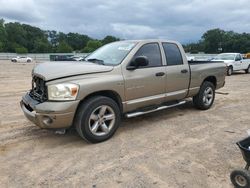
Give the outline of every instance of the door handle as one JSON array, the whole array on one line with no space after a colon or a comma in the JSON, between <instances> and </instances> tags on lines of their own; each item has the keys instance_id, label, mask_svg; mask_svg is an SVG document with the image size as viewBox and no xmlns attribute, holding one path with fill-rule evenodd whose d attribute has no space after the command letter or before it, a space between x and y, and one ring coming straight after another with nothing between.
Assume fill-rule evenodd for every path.
<instances>
[{"instance_id":1,"label":"door handle","mask_svg":"<svg viewBox=\"0 0 250 188\"><path fill-rule=\"evenodd\" d=\"M181 73L187 73L189 71L187 69L183 69L182 71L181 69Z\"/></svg>"},{"instance_id":2,"label":"door handle","mask_svg":"<svg viewBox=\"0 0 250 188\"><path fill-rule=\"evenodd\" d=\"M154 75L156 76L164 76L166 74L163 72L159 72Z\"/></svg>"}]
</instances>

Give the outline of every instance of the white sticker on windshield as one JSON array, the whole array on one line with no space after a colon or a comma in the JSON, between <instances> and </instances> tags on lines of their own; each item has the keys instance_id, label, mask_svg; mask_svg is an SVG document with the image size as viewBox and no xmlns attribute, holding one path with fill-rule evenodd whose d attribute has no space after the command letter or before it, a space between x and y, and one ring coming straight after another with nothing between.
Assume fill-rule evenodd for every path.
<instances>
[{"instance_id":1,"label":"white sticker on windshield","mask_svg":"<svg viewBox=\"0 0 250 188\"><path fill-rule=\"evenodd\" d=\"M122 46L118 47L118 50L122 50L127 51L131 50L133 48L134 44L130 44L127 46Z\"/></svg>"}]
</instances>

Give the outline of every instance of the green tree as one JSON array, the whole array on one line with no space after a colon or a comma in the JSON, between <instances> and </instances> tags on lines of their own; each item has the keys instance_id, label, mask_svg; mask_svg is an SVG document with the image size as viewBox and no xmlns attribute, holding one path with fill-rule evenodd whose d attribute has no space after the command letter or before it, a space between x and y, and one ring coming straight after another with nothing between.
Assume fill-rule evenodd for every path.
<instances>
[{"instance_id":1,"label":"green tree","mask_svg":"<svg viewBox=\"0 0 250 188\"><path fill-rule=\"evenodd\" d=\"M0 52L1 52L5 51L7 40L7 33L5 29L4 22L4 20L2 19L0 19Z\"/></svg>"},{"instance_id":2,"label":"green tree","mask_svg":"<svg viewBox=\"0 0 250 188\"><path fill-rule=\"evenodd\" d=\"M61 41L57 47L57 52L62 53L71 53L73 51L72 47L65 42L66 41Z\"/></svg>"},{"instance_id":3,"label":"green tree","mask_svg":"<svg viewBox=\"0 0 250 188\"><path fill-rule=\"evenodd\" d=\"M120 39L113 36L107 35L109 36L106 36L102 41L103 46L104 45L112 42L119 41Z\"/></svg>"},{"instance_id":4,"label":"green tree","mask_svg":"<svg viewBox=\"0 0 250 188\"><path fill-rule=\"evenodd\" d=\"M34 50L32 51L39 53L48 53L52 51L52 45L50 44L49 43L47 40L37 39L36 41L35 39L34 46Z\"/></svg>"},{"instance_id":5,"label":"green tree","mask_svg":"<svg viewBox=\"0 0 250 188\"><path fill-rule=\"evenodd\" d=\"M49 31L46 31L47 37L48 35L48 40L52 46L52 47L56 47L59 43L58 35L56 31L52 30L52 31L47 30Z\"/></svg>"},{"instance_id":6,"label":"green tree","mask_svg":"<svg viewBox=\"0 0 250 188\"><path fill-rule=\"evenodd\" d=\"M40 52L35 50L37 49L35 47L37 41L43 41L44 43L48 43L47 37L45 31L44 31L39 28L31 26L26 24L22 24L22 27L25 32L25 36L24 37L26 41L26 45L24 45L28 50L30 52Z\"/></svg>"},{"instance_id":7,"label":"green tree","mask_svg":"<svg viewBox=\"0 0 250 188\"><path fill-rule=\"evenodd\" d=\"M183 46L185 50L185 52L192 53L204 52L204 42L200 40L200 41L196 43L192 43L184 45Z\"/></svg>"},{"instance_id":8,"label":"green tree","mask_svg":"<svg viewBox=\"0 0 250 188\"><path fill-rule=\"evenodd\" d=\"M103 45L102 44L100 41L96 40L91 40L89 41L88 41L87 45L82 51L82 52L87 53L93 52L94 51Z\"/></svg>"},{"instance_id":9,"label":"green tree","mask_svg":"<svg viewBox=\"0 0 250 188\"><path fill-rule=\"evenodd\" d=\"M0 52L4 52L4 44L1 40L0 43Z\"/></svg>"},{"instance_id":10,"label":"green tree","mask_svg":"<svg viewBox=\"0 0 250 188\"><path fill-rule=\"evenodd\" d=\"M25 39L26 32L23 28L21 24L17 22L13 23L6 23L5 26L6 31L8 35L7 36L7 50L10 52L15 52L16 50L16 45L14 44L18 44L19 46L26 47L28 42L26 38Z\"/></svg>"},{"instance_id":11,"label":"green tree","mask_svg":"<svg viewBox=\"0 0 250 188\"><path fill-rule=\"evenodd\" d=\"M15 52L19 54L24 54L28 53L28 52L27 48L20 46L15 48Z\"/></svg>"},{"instance_id":12,"label":"green tree","mask_svg":"<svg viewBox=\"0 0 250 188\"><path fill-rule=\"evenodd\" d=\"M76 33L69 33L66 35L67 41L67 43L75 50L80 50L87 46L87 42L90 40L91 40L87 35L83 35Z\"/></svg>"},{"instance_id":13,"label":"green tree","mask_svg":"<svg viewBox=\"0 0 250 188\"><path fill-rule=\"evenodd\" d=\"M214 29L210 30L203 34L202 38L204 42L204 49L206 53L215 53L219 52L219 48L223 47L222 46L223 40L225 35L225 31L222 30L217 28L218 29Z\"/></svg>"},{"instance_id":14,"label":"green tree","mask_svg":"<svg viewBox=\"0 0 250 188\"><path fill-rule=\"evenodd\" d=\"M4 19L0 19L0 52L3 51L13 52L20 51L35 53L61 52L72 52L73 50L78 51L82 49L87 52L91 52L103 45L111 42L119 40L118 38L111 36L107 36L102 40L95 40L90 38L89 36L77 33L70 33L66 34L62 32L58 32L53 30L51 31L45 31L37 27L32 26L27 24L23 24L15 22L4 23Z\"/></svg>"}]
</instances>

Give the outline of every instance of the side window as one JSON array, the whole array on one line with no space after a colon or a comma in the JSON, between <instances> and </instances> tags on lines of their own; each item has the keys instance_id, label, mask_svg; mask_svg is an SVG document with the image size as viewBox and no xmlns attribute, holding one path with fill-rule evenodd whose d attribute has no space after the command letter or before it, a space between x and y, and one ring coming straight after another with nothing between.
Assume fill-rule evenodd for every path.
<instances>
[{"instance_id":1,"label":"side window","mask_svg":"<svg viewBox=\"0 0 250 188\"><path fill-rule=\"evenodd\" d=\"M239 53L236 57L236 61L240 61L241 59L241 55Z\"/></svg>"},{"instance_id":2,"label":"side window","mask_svg":"<svg viewBox=\"0 0 250 188\"><path fill-rule=\"evenodd\" d=\"M146 67L154 67L161 66L162 64L161 59L161 55L159 45L156 43L148 43L150 44L146 44L141 47L136 53L134 57L141 56L145 56L147 57L149 61L149 65Z\"/></svg>"},{"instance_id":3,"label":"side window","mask_svg":"<svg viewBox=\"0 0 250 188\"><path fill-rule=\"evenodd\" d=\"M172 43L164 43L162 44L163 46L166 58L167 64L168 66L175 65L179 65L183 64L183 61L181 53L177 45Z\"/></svg>"}]
</instances>

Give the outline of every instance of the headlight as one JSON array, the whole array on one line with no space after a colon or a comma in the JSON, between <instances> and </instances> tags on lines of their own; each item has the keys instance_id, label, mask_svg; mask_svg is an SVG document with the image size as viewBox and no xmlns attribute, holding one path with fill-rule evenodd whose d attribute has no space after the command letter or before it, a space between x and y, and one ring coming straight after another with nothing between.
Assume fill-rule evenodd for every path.
<instances>
[{"instance_id":1,"label":"headlight","mask_svg":"<svg viewBox=\"0 0 250 188\"><path fill-rule=\"evenodd\" d=\"M75 100L77 96L79 88L79 86L75 84L68 83L64 83L62 84L48 85L48 99L51 100L63 101L68 100Z\"/></svg>"}]
</instances>

